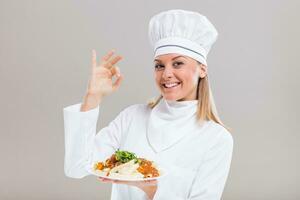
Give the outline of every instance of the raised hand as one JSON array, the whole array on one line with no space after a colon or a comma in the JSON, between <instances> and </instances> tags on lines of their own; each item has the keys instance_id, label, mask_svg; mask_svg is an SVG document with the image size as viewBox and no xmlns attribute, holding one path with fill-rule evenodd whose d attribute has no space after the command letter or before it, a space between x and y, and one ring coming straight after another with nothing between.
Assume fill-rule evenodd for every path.
<instances>
[{"instance_id":1,"label":"raised hand","mask_svg":"<svg viewBox=\"0 0 300 200\"><path fill-rule=\"evenodd\" d=\"M101 101L103 97L110 94L118 89L120 85L122 80L122 76L119 68L115 64L119 62L123 58L118 55L113 57L114 50L109 51L104 57L103 56L99 65L97 63L97 57L95 49L92 52L92 66L91 75L88 84L87 90L87 94L85 95L83 103L81 107L81 111L85 111L89 110L98 106ZM113 81L113 77L117 78Z\"/></svg>"}]
</instances>

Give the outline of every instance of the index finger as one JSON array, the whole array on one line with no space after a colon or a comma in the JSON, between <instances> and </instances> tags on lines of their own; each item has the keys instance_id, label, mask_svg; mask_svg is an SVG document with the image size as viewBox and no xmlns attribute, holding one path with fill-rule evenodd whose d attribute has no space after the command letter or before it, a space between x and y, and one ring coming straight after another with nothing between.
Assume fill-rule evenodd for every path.
<instances>
[{"instance_id":1,"label":"index finger","mask_svg":"<svg viewBox=\"0 0 300 200\"><path fill-rule=\"evenodd\" d=\"M111 60L105 63L104 65L106 68L110 68L114 65L123 58L121 57L123 56L119 56L119 55L115 57Z\"/></svg>"},{"instance_id":2,"label":"index finger","mask_svg":"<svg viewBox=\"0 0 300 200\"><path fill-rule=\"evenodd\" d=\"M103 63L108 61L114 53L116 51L114 49L110 50L103 58L102 56L101 63L102 65Z\"/></svg>"}]
</instances>

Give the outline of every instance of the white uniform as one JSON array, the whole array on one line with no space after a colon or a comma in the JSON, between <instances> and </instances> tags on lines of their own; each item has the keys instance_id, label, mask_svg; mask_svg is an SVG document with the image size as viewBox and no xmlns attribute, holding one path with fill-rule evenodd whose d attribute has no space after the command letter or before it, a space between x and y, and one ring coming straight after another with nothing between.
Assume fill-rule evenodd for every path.
<instances>
[{"instance_id":1,"label":"white uniform","mask_svg":"<svg viewBox=\"0 0 300 200\"><path fill-rule=\"evenodd\" d=\"M212 121L208 121L201 125L196 120L197 100L180 102L168 101L162 99L157 106L152 109L145 104L139 104L131 106L125 109L106 127L102 129L96 134L96 127L99 111L99 107L86 112L80 112L80 104L74 105L64 108L65 138L65 173L68 177L79 178L89 175L87 169L94 161L103 161L109 157L117 149L125 150L133 152L139 157L143 157L154 161L167 170L167 175L158 181L158 188L154 197L155 200L181 200L185 199L196 200L214 200L221 199L222 192L228 175L230 166L233 146L233 140L231 134L223 127ZM111 198L113 200L129 199L138 200L146 200L147 196L144 192L136 187L118 184L113 184Z\"/></svg>"}]
</instances>

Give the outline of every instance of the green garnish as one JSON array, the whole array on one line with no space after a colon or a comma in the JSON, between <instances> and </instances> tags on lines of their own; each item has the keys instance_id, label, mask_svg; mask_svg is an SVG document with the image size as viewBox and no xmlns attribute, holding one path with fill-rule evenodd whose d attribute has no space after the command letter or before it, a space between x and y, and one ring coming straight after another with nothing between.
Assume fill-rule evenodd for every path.
<instances>
[{"instance_id":1,"label":"green garnish","mask_svg":"<svg viewBox=\"0 0 300 200\"><path fill-rule=\"evenodd\" d=\"M118 150L115 152L115 156L116 160L122 162L120 163L125 163L130 161L134 159L136 164L137 161L138 163L138 159L135 154L128 151L124 151Z\"/></svg>"}]
</instances>

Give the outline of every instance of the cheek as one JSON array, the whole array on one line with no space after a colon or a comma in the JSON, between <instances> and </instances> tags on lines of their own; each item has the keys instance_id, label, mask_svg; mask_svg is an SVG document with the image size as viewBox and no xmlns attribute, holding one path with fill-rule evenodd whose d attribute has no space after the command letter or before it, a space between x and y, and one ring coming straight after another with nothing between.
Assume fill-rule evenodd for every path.
<instances>
[{"instance_id":1,"label":"cheek","mask_svg":"<svg viewBox=\"0 0 300 200\"><path fill-rule=\"evenodd\" d=\"M199 68L196 68L192 71L191 78L194 84L197 84L198 82L199 76L200 78L199 72Z\"/></svg>"},{"instance_id":2,"label":"cheek","mask_svg":"<svg viewBox=\"0 0 300 200\"><path fill-rule=\"evenodd\" d=\"M194 85L198 83L198 77L199 77L197 73L195 72L188 72L190 73L185 73L182 77L184 78L185 82L189 84Z\"/></svg>"},{"instance_id":3,"label":"cheek","mask_svg":"<svg viewBox=\"0 0 300 200\"><path fill-rule=\"evenodd\" d=\"M159 72L155 72L154 75L155 82L158 84L160 84L161 78L161 74Z\"/></svg>"},{"instance_id":4,"label":"cheek","mask_svg":"<svg viewBox=\"0 0 300 200\"><path fill-rule=\"evenodd\" d=\"M200 75L199 77L198 73L195 73L193 79L194 84L198 84L198 82Z\"/></svg>"}]
</instances>

